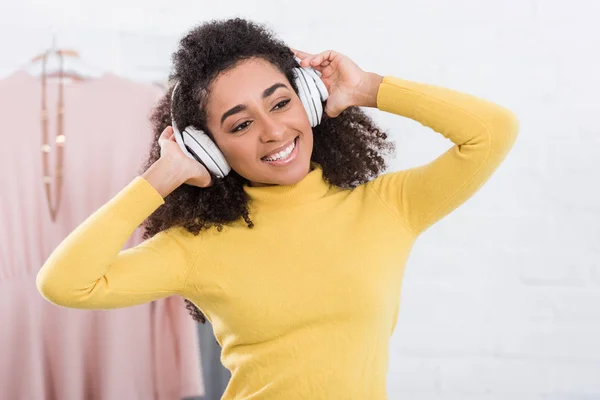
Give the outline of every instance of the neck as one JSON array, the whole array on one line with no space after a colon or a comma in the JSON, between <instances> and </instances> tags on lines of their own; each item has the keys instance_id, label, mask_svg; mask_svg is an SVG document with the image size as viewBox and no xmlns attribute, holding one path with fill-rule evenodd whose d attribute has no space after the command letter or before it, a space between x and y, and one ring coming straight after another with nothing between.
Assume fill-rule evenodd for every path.
<instances>
[{"instance_id":1,"label":"neck","mask_svg":"<svg viewBox=\"0 0 600 400\"><path fill-rule=\"evenodd\" d=\"M323 177L321 166L311 161L310 171L298 182L290 185L268 185L251 183L244 186L244 190L250 199L249 205L256 210L265 210L280 209L299 204L302 204L317 200L323 197L329 189L329 185Z\"/></svg>"}]
</instances>

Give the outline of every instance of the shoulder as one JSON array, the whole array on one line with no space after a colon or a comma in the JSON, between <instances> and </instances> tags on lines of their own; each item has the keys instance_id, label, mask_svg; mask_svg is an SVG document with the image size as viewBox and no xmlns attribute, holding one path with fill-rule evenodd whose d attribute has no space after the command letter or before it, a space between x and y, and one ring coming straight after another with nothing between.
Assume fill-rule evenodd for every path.
<instances>
[{"instance_id":1,"label":"shoulder","mask_svg":"<svg viewBox=\"0 0 600 400\"><path fill-rule=\"evenodd\" d=\"M203 235L202 231L196 234L181 226L174 226L160 231L151 237L145 242L147 246L155 247L156 250L161 251L175 251L179 253L184 253L188 255L194 254L199 250Z\"/></svg>"},{"instance_id":2,"label":"shoulder","mask_svg":"<svg viewBox=\"0 0 600 400\"><path fill-rule=\"evenodd\" d=\"M383 173L359 186L356 188L363 188L361 190L374 191L379 194L387 190L392 189L398 189L402 183L409 174L410 170L401 170L399 171L392 171Z\"/></svg>"}]
</instances>

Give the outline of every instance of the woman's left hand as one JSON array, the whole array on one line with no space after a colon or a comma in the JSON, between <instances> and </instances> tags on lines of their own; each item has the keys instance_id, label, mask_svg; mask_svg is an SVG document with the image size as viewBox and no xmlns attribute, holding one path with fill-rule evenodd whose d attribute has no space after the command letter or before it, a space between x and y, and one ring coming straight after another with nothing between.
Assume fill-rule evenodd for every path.
<instances>
[{"instance_id":1,"label":"woman's left hand","mask_svg":"<svg viewBox=\"0 0 600 400\"><path fill-rule=\"evenodd\" d=\"M349 58L337 52L330 50L315 54L311 54L295 49L291 49L301 61L300 66L305 67L310 66L321 73L321 79L329 92L329 96L325 104L325 113L330 117L336 117L349 106L376 106L377 89L381 80L379 75L365 72Z\"/></svg>"}]
</instances>

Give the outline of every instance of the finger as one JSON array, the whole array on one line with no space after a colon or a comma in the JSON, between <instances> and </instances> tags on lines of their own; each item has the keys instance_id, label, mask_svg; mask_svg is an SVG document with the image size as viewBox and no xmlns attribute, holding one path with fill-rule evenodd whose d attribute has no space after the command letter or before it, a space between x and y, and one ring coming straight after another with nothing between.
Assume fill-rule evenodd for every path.
<instances>
[{"instance_id":1,"label":"finger","mask_svg":"<svg viewBox=\"0 0 600 400\"><path fill-rule=\"evenodd\" d=\"M165 141L170 140L173 136L174 138L174 132L171 126L167 126L169 127L165 128L159 137L159 144L164 142Z\"/></svg>"},{"instance_id":2,"label":"finger","mask_svg":"<svg viewBox=\"0 0 600 400\"><path fill-rule=\"evenodd\" d=\"M198 168L200 169L200 173L197 175L187 180L186 183L196 186L201 187L206 187L211 186L212 182L212 177L208 172L202 165Z\"/></svg>"},{"instance_id":3,"label":"finger","mask_svg":"<svg viewBox=\"0 0 600 400\"><path fill-rule=\"evenodd\" d=\"M311 67L316 70L320 72L323 72L324 69L330 65L331 65L331 62L328 60L326 60L320 63L314 62L316 63L311 63Z\"/></svg>"},{"instance_id":4,"label":"finger","mask_svg":"<svg viewBox=\"0 0 600 400\"><path fill-rule=\"evenodd\" d=\"M297 50L299 49L290 48L295 55L302 60L308 57L312 56L312 54L303 51Z\"/></svg>"},{"instance_id":5,"label":"finger","mask_svg":"<svg viewBox=\"0 0 600 400\"><path fill-rule=\"evenodd\" d=\"M309 56L302 60L301 65L301 66L306 67L312 66L313 67L320 65L321 64L317 61L321 58L321 54L315 54L317 55L313 55Z\"/></svg>"},{"instance_id":6,"label":"finger","mask_svg":"<svg viewBox=\"0 0 600 400\"><path fill-rule=\"evenodd\" d=\"M297 50L296 51L296 57L298 57L300 66L305 67L307 67L311 65L311 60L316 56L313 54Z\"/></svg>"},{"instance_id":7,"label":"finger","mask_svg":"<svg viewBox=\"0 0 600 400\"><path fill-rule=\"evenodd\" d=\"M317 65L310 65L311 68L319 74L319 77L322 77L324 73L325 74L329 75L332 73L331 68L333 67L330 67L331 63L329 60L325 60L327 61L324 61L320 64L314 63Z\"/></svg>"},{"instance_id":8,"label":"finger","mask_svg":"<svg viewBox=\"0 0 600 400\"><path fill-rule=\"evenodd\" d=\"M335 112L330 108L326 106L324 110L328 117L333 118L337 117L340 113L339 112Z\"/></svg>"},{"instance_id":9,"label":"finger","mask_svg":"<svg viewBox=\"0 0 600 400\"><path fill-rule=\"evenodd\" d=\"M323 63L328 62L327 66L332 61L335 55L333 51L329 50L324 52L320 53L311 59L310 64L311 66L315 66L319 65L324 66Z\"/></svg>"}]
</instances>

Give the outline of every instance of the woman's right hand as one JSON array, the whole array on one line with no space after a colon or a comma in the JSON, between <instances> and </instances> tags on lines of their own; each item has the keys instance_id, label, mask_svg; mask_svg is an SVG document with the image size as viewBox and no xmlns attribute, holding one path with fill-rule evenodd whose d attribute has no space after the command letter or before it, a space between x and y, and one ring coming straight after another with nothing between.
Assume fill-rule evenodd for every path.
<instances>
[{"instance_id":1,"label":"woman's right hand","mask_svg":"<svg viewBox=\"0 0 600 400\"><path fill-rule=\"evenodd\" d=\"M180 166L182 172L186 178L184 183L199 187L207 187L211 185L211 177L206 167L197 161L190 158L185 154L183 152L176 141L173 127L169 126L161 133L158 140L160 147L160 157L168 160L176 165Z\"/></svg>"},{"instance_id":2,"label":"woman's right hand","mask_svg":"<svg viewBox=\"0 0 600 400\"><path fill-rule=\"evenodd\" d=\"M207 169L200 163L190 158L184 153L176 142L173 129L170 125L161 134L158 141L160 148L160 158L151 165L141 176L156 189L159 194L164 198L184 183L199 187L207 187L211 185L212 179Z\"/></svg>"}]
</instances>

